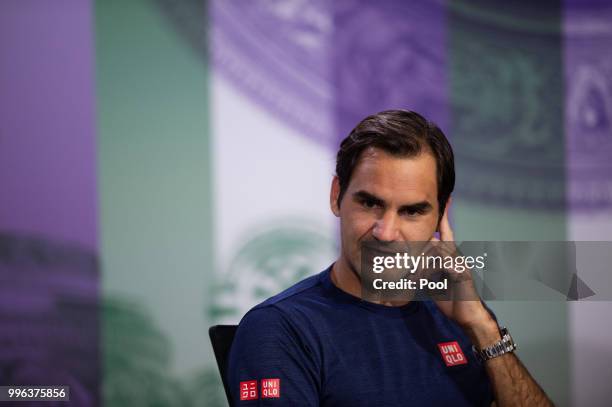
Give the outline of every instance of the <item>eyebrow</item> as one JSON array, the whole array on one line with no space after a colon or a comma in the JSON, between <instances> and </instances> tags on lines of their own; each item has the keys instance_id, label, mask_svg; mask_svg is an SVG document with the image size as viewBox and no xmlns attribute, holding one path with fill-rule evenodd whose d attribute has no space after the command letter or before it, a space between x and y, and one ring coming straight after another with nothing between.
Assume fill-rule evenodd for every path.
<instances>
[{"instance_id":1,"label":"eyebrow","mask_svg":"<svg viewBox=\"0 0 612 407\"><path fill-rule=\"evenodd\" d=\"M415 203L403 205L399 208L399 212L406 211L413 211L425 213L434 208L432 206L428 201L421 201ZM366 191L361 190L353 193L353 198L357 200L368 200L373 202L381 206L387 206L384 200Z\"/></svg>"}]
</instances>

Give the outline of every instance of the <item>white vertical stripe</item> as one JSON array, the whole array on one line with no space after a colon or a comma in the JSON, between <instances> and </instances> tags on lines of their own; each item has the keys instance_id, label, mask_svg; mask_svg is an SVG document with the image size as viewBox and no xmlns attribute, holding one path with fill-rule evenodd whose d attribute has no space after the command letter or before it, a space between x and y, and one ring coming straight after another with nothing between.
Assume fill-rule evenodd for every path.
<instances>
[{"instance_id":1,"label":"white vertical stripe","mask_svg":"<svg viewBox=\"0 0 612 407\"><path fill-rule=\"evenodd\" d=\"M329 209L329 192L335 164L334 152L300 134L272 116L260 106L243 95L220 75L213 72L211 76L212 142L215 239L216 249L217 273L226 272L239 247L257 231L267 224L273 225L294 219L299 219L310 228L332 241L335 235L336 221ZM322 269L333 260L326 256L317 267Z\"/></svg>"}]
</instances>

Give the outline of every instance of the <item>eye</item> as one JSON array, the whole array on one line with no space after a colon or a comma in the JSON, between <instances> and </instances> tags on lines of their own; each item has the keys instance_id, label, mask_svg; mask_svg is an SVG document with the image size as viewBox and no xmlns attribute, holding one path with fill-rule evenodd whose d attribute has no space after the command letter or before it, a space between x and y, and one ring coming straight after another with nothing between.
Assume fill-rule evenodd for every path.
<instances>
[{"instance_id":1,"label":"eye","mask_svg":"<svg viewBox=\"0 0 612 407\"><path fill-rule=\"evenodd\" d=\"M376 208L380 206L378 202L376 200L368 199L364 199L362 200L361 201L361 205L366 208L368 209L372 209Z\"/></svg>"},{"instance_id":2,"label":"eye","mask_svg":"<svg viewBox=\"0 0 612 407\"><path fill-rule=\"evenodd\" d=\"M422 215L426 212L422 209L415 208L417 209L405 209L400 212L400 215L410 217L415 217L421 215Z\"/></svg>"}]
</instances>

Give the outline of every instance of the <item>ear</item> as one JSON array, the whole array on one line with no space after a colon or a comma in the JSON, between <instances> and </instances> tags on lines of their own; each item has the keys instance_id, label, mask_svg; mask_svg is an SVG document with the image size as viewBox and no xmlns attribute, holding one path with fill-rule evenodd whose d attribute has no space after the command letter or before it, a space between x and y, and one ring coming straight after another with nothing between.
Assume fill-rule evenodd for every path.
<instances>
[{"instance_id":1,"label":"ear","mask_svg":"<svg viewBox=\"0 0 612 407\"><path fill-rule=\"evenodd\" d=\"M333 214L338 218L340 214L339 202L338 200L340 192L340 186L338 177L334 176L332 181L330 195L330 207Z\"/></svg>"},{"instance_id":2,"label":"ear","mask_svg":"<svg viewBox=\"0 0 612 407\"><path fill-rule=\"evenodd\" d=\"M446 202L445 208L443 213L439 214L438 223L436 228L436 232L439 232L440 224L444 216L448 216L450 205L451 207L452 201L452 196L449 196L449 197Z\"/></svg>"},{"instance_id":3,"label":"ear","mask_svg":"<svg viewBox=\"0 0 612 407\"><path fill-rule=\"evenodd\" d=\"M443 216L449 217L448 216L449 212L453 199L450 195L446 203L445 207L445 211Z\"/></svg>"}]
</instances>

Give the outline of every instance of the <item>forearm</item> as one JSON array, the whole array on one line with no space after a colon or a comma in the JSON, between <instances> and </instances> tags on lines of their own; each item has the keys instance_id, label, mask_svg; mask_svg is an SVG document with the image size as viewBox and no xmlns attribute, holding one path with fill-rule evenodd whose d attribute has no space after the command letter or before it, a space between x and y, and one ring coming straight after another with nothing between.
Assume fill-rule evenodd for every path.
<instances>
[{"instance_id":1,"label":"forearm","mask_svg":"<svg viewBox=\"0 0 612 407\"><path fill-rule=\"evenodd\" d=\"M513 406L552 406L553 404L514 353L508 353L484 362L486 370L490 380L498 407ZM478 325L479 327L466 330L476 348L481 349L500 340L499 328L494 320L490 319Z\"/></svg>"},{"instance_id":2,"label":"forearm","mask_svg":"<svg viewBox=\"0 0 612 407\"><path fill-rule=\"evenodd\" d=\"M516 356L513 352L485 362L486 369L492 385L496 401L498 407L513 406L552 406L552 403L541 388Z\"/></svg>"}]
</instances>

